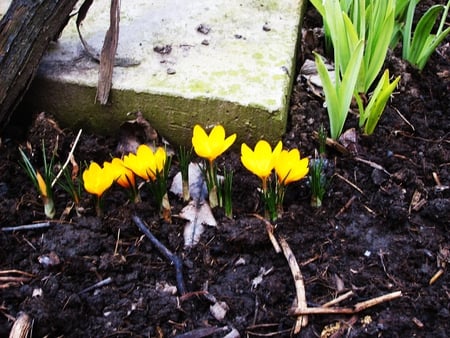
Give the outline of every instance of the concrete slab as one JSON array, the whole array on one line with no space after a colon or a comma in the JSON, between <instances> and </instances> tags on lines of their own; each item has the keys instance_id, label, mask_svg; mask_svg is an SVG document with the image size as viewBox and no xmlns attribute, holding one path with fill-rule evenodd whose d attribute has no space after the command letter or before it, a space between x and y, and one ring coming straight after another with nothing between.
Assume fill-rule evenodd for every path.
<instances>
[{"instance_id":1,"label":"concrete slab","mask_svg":"<svg viewBox=\"0 0 450 338\"><path fill-rule=\"evenodd\" d=\"M95 103L95 97L99 65L86 56L77 33L74 19L70 21L58 42L52 45L41 64L38 75L25 100L26 105L36 110L52 113L64 127L81 128L105 134L115 133L123 122L129 119L128 112L141 111L159 133L174 144L189 144L194 123L210 126L220 123L224 125L228 133L238 133L238 141L253 143L262 137L275 143L285 130L289 100L295 69L295 59L304 1L278 0L212 0L208 1L192 0L121 1L120 37L117 57L132 60L137 65L114 68L112 91L109 104L105 107ZM84 38L93 49L100 52L109 22L109 0L98 0L93 3L81 28Z\"/></svg>"}]
</instances>

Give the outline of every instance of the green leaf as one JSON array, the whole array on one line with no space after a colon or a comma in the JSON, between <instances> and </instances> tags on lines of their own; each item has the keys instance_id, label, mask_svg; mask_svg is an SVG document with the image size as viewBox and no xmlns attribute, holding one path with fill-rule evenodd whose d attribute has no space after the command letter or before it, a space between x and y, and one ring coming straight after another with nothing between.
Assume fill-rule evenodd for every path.
<instances>
[{"instance_id":1,"label":"green leaf","mask_svg":"<svg viewBox=\"0 0 450 338\"><path fill-rule=\"evenodd\" d=\"M368 135L372 134L384 110L388 100L396 87L400 79L400 75L390 84L389 77L389 71L385 70L371 97L367 106L364 112L360 112L360 126L364 123L364 133Z\"/></svg>"},{"instance_id":2,"label":"green leaf","mask_svg":"<svg viewBox=\"0 0 450 338\"><path fill-rule=\"evenodd\" d=\"M335 82L333 83L326 67L320 55L314 52L315 60L319 76L321 79L326 101L329 120L330 122L330 134L333 139L337 139L341 133L350 107L351 101L355 88L363 57L363 52L364 44L361 39L357 45L349 61L348 66L341 78L341 77L337 71L336 72Z\"/></svg>"},{"instance_id":3,"label":"green leaf","mask_svg":"<svg viewBox=\"0 0 450 338\"><path fill-rule=\"evenodd\" d=\"M430 7L427 11L421 18L416 26L411 44L411 52L408 56L408 62L410 58L414 65L423 49L427 47L427 42L429 37L437 18L444 7L441 5L435 5Z\"/></svg>"},{"instance_id":4,"label":"green leaf","mask_svg":"<svg viewBox=\"0 0 450 338\"><path fill-rule=\"evenodd\" d=\"M406 19L405 24L403 30L403 37L402 58L406 60L407 60L407 56L410 54L411 46L412 26L414 14L416 6L420 0L410 0L406 15Z\"/></svg>"}]
</instances>

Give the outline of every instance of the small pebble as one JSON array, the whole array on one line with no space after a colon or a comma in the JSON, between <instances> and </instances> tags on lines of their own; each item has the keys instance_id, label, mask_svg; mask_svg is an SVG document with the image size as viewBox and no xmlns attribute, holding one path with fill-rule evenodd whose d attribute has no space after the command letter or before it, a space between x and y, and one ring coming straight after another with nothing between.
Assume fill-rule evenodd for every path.
<instances>
[{"instance_id":1,"label":"small pebble","mask_svg":"<svg viewBox=\"0 0 450 338\"><path fill-rule=\"evenodd\" d=\"M269 27L268 23L265 23L263 26L263 31L266 31L267 32L271 30L270 25Z\"/></svg>"},{"instance_id":2,"label":"small pebble","mask_svg":"<svg viewBox=\"0 0 450 338\"><path fill-rule=\"evenodd\" d=\"M201 24L197 27L197 31L201 33L206 35L207 34L209 33L211 29L208 25L202 24Z\"/></svg>"}]
</instances>

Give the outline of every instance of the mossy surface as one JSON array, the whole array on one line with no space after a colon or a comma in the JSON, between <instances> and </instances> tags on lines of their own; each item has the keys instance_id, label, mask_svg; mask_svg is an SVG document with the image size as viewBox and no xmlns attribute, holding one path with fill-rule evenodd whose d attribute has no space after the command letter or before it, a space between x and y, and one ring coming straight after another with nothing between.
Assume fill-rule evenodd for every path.
<instances>
[{"instance_id":1,"label":"mossy surface","mask_svg":"<svg viewBox=\"0 0 450 338\"><path fill-rule=\"evenodd\" d=\"M173 96L138 93L131 91L113 90L111 94L111 103L105 106L95 103L96 88L86 87L73 84L63 84L51 80L37 79L33 84L26 98L25 104L35 112L44 111L51 114L56 118L63 128L81 129L105 135L115 135L118 131L121 124L134 118L127 113L139 111L161 135L174 145L188 145L191 141L193 126L198 123L204 126L211 126L217 124L222 124L226 127L227 133L238 133L238 143L246 142L252 145L262 138L274 143L278 140L285 131L287 115L286 111L268 112L261 107L253 106L243 106L239 104L219 100L205 99L189 99ZM41 95L44 93L58 93L58 95Z\"/></svg>"}]
</instances>

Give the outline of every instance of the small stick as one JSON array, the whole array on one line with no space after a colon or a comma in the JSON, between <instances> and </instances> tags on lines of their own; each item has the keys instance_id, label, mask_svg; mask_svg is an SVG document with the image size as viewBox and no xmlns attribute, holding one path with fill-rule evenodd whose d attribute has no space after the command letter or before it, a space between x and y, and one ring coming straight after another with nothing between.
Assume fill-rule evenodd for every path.
<instances>
[{"instance_id":1,"label":"small stick","mask_svg":"<svg viewBox=\"0 0 450 338\"><path fill-rule=\"evenodd\" d=\"M31 277L24 277L6 276L0 276L0 283L6 282L9 283L18 283L30 281Z\"/></svg>"},{"instance_id":2,"label":"small stick","mask_svg":"<svg viewBox=\"0 0 450 338\"><path fill-rule=\"evenodd\" d=\"M100 281L99 282L92 285L86 288L79 292L79 294L82 294L90 291L95 289L109 284L112 282L112 278L110 277L109 277L105 279Z\"/></svg>"},{"instance_id":3,"label":"small stick","mask_svg":"<svg viewBox=\"0 0 450 338\"><path fill-rule=\"evenodd\" d=\"M437 173L435 172L433 172L432 175L434 180L436 184L435 189L438 191L443 191L449 189L449 186L447 185L442 185L442 184Z\"/></svg>"},{"instance_id":4,"label":"small stick","mask_svg":"<svg viewBox=\"0 0 450 338\"><path fill-rule=\"evenodd\" d=\"M338 297L328 302L323 304L322 307L323 307L327 308L339 303L344 300L350 297L354 294L353 291L350 291L346 293L341 295Z\"/></svg>"},{"instance_id":5,"label":"small stick","mask_svg":"<svg viewBox=\"0 0 450 338\"><path fill-rule=\"evenodd\" d=\"M75 140L71 150L70 151L65 163L64 164L52 182L51 186L53 187L56 183L59 178L62 174L65 169L73 156L73 153L81 135L82 129L80 129Z\"/></svg>"},{"instance_id":6,"label":"small stick","mask_svg":"<svg viewBox=\"0 0 450 338\"><path fill-rule=\"evenodd\" d=\"M338 142L332 139L333 138L326 137L326 145L332 147L343 155L349 155L350 153L345 147ZM312 134L314 139L318 139L318 132L314 130Z\"/></svg>"},{"instance_id":7,"label":"small stick","mask_svg":"<svg viewBox=\"0 0 450 338\"><path fill-rule=\"evenodd\" d=\"M370 307L372 307L381 303L395 299L402 296L401 291L397 291L391 293L364 301L356 304L350 308L338 307L334 308L322 307L311 307L304 309L294 308L289 310L289 314L292 315L318 314L354 314L362 311Z\"/></svg>"},{"instance_id":8,"label":"small stick","mask_svg":"<svg viewBox=\"0 0 450 338\"><path fill-rule=\"evenodd\" d=\"M15 269L10 269L12 270L0 270L0 275L5 274L15 274L24 275L30 277L34 277L34 275L30 273Z\"/></svg>"},{"instance_id":9,"label":"small stick","mask_svg":"<svg viewBox=\"0 0 450 338\"><path fill-rule=\"evenodd\" d=\"M280 238L279 241L289 265L292 275L294 279L294 283L297 297L296 308L300 310L308 308L307 307L304 280L301 271L294 255L287 242L284 238ZM301 327L305 327L308 323L308 317L304 315L297 316L294 332L294 334L299 334Z\"/></svg>"},{"instance_id":10,"label":"small stick","mask_svg":"<svg viewBox=\"0 0 450 338\"><path fill-rule=\"evenodd\" d=\"M338 212L335 216L335 218L339 218L341 214L345 212L351 205L356 198L357 197L353 195L346 203Z\"/></svg>"},{"instance_id":11,"label":"small stick","mask_svg":"<svg viewBox=\"0 0 450 338\"><path fill-rule=\"evenodd\" d=\"M41 222L43 223L39 223L24 225L9 227L5 227L1 228L2 231L7 232L11 232L23 230L31 230L44 228L52 226L50 222Z\"/></svg>"},{"instance_id":12,"label":"small stick","mask_svg":"<svg viewBox=\"0 0 450 338\"><path fill-rule=\"evenodd\" d=\"M198 338L212 336L210 335L221 333L229 330L230 328L227 326L220 327L212 326L211 327L201 328L197 329L177 335L176 338Z\"/></svg>"},{"instance_id":13,"label":"small stick","mask_svg":"<svg viewBox=\"0 0 450 338\"><path fill-rule=\"evenodd\" d=\"M388 176L392 176L391 175L385 168L378 164L374 162L355 156L354 159L359 162L366 164L375 169L382 171L388 175Z\"/></svg>"},{"instance_id":14,"label":"small stick","mask_svg":"<svg viewBox=\"0 0 450 338\"><path fill-rule=\"evenodd\" d=\"M415 131L415 129L413 125L406 119L404 115L400 113L400 111L395 107L393 107L396 112L405 123L409 125L412 130Z\"/></svg>"},{"instance_id":15,"label":"small stick","mask_svg":"<svg viewBox=\"0 0 450 338\"><path fill-rule=\"evenodd\" d=\"M166 259L170 261L175 267L176 274L177 286L179 293L183 296L186 292L183 276L182 267L182 262L180 258L174 254L163 245L151 232L145 225L141 219L137 216L132 216L133 221L137 226L147 237Z\"/></svg>"},{"instance_id":16,"label":"small stick","mask_svg":"<svg viewBox=\"0 0 450 338\"><path fill-rule=\"evenodd\" d=\"M442 268L440 268L432 277L429 282L429 285L433 285L443 274L444 273L444 269Z\"/></svg>"},{"instance_id":17,"label":"small stick","mask_svg":"<svg viewBox=\"0 0 450 338\"><path fill-rule=\"evenodd\" d=\"M336 173L332 176L336 176L351 186L356 190L359 192L363 195L365 195L363 191L357 186L353 183L344 177L337 173Z\"/></svg>"},{"instance_id":18,"label":"small stick","mask_svg":"<svg viewBox=\"0 0 450 338\"><path fill-rule=\"evenodd\" d=\"M281 250L280 246L275 237L273 233L274 226L268 221L264 218L258 214L251 214L255 217L259 219L265 223L266 229L267 232L270 240L274 248L276 253L280 253L282 251Z\"/></svg>"}]
</instances>

